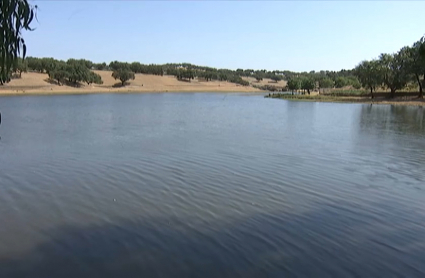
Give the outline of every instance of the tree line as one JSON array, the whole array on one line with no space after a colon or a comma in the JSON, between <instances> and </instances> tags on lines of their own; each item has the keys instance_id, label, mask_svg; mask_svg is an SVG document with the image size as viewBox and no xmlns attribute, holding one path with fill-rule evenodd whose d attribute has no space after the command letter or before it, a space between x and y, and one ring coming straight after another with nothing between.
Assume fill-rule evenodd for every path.
<instances>
[{"instance_id":1,"label":"tree line","mask_svg":"<svg viewBox=\"0 0 425 278\"><path fill-rule=\"evenodd\" d=\"M235 70L223 69L194 65L189 63L147 64L136 62L131 63L115 61L108 64L104 63L97 63L84 59L70 59L66 61L57 60L52 58L42 58L28 57L24 59L18 59L11 72L20 77L22 73L29 70L48 74L50 79L54 80L60 85L65 83L76 85L80 82L99 84L103 83L101 77L91 70L109 70L113 71L112 75L116 80L120 80L122 85L134 78L136 73L159 75L173 75L179 80L189 82L196 78L206 81L226 81L246 86L251 84L242 77L251 77L259 81L267 78L277 82L281 80L287 80L286 89L292 91L303 90L310 94L311 90L320 89L343 88L349 85L355 89L367 89L373 99L376 89L388 89L393 98L396 92L405 88L409 85L418 87L419 91L418 97L423 97L423 88L425 84L425 61L424 52L425 39L421 38L411 46L402 47L397 53L389 54L382 54L377 58L370 61L364 61L358 64L354 69L337 71L316 71L304 72L255 70L251 69L239 69ZM6 82L11 78L6 78Z\"/></svg>"},{"instance_id":2,"label":"tree line","mask_svg":"<svg viewBox=\"0 0 425 278\"><path fill-rule=\"evenodd\" d=\"M359 79L363 87L369 89L373 99L373 93L377 88L382 87L388 88L390 91L391 97L394 97L397 90L403 89L410 83L415 83L419 89L418 97L423 99L423 88L425 85L425 40L423 36L421 39L416 42L411 46L402 47L398 52L391 54L382 53L378 58L368 61L361 62L354 70L355 74Z\"/></svg>"},{"instance_id":3,"label":"tree line","mask_svg":"<svg viewBox=\"0 0 425 278\"><path fill-rule=\"evenodd\" d=\"M411 46L402 47L398 52L390 54L384 53L375 59L368 61L367 60L360 62L353 70L343 70L338 72L326 71L303 73L284 72L287 82L287 89L291 91L305 90L309 93L313 89L341 88L347 86L351 86L356 89L364 88L369 91L372 98L377 89L385 89L390 91L390 97L395 97L396 91L406 89L409 85L418 88L418 98L423 98L423 89L425 85L425 38L423 37Z\"/></svg>"},{"instance_id":4,"label":"tree line","mask_svg":"<svg viewBox=\"0 0 425 278\"><path fill-rule=\"evenodd\" d=\"M47 73L50 79L54 80L60 85L65 83L77 85L80 82L102 84L101 77L91 70L109 70L113 72L112 77L121 81L123 86L130 80L135 78L135 74L139 73L144 74L150 74L162 76L167 75L175 76L179 80L189 82L195 78L203 79L208 82L214 80L227 81L245 86L249 85L248 81L244 80L234 71L226 69L218 69L193 65L188 63L159 65L153 64L148 65L137 62L130 63L117 61L110 62L109 64L103 63L97 63L84 59L70 59L66 61L58 60L51 58L44 58L28 57L25 60L20 58L13 70L20 77L23 72L31 71L41 73Z\"/></svg>"}]
</instances>

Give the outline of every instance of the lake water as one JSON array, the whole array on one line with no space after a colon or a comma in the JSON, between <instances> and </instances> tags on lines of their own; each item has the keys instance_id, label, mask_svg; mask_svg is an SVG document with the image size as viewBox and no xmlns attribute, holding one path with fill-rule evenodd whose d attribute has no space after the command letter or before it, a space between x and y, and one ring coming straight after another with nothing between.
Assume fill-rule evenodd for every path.
<instances>
[{"instance_id":1,"label":"lake water","mask_svg":"<svg viewBox=\"0 0 425 278\"><path fill-rule=\"evenodd\" d=\"M69 277L338 277L425 277L425 109L380 105L295 102L232 94L139 94L2 97L0 103L3 121L0 130L0 278L29 277L34 278Z\"/></svg>"}]
</instances>

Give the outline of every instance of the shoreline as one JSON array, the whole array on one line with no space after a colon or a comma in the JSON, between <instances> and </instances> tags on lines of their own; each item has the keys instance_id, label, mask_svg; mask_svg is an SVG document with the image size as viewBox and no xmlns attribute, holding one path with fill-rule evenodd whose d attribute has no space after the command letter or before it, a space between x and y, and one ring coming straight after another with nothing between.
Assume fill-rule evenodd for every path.
<instances>
[{"instance_id":1,"label":"shoreline","mask_svg":"<svg viewBox=\"0 0 425 278\"><path fill-rule=\"evenodd\" d=\"M321 95L311 96L302 95L298 96L288 95L288 97L284 96L285 95L275 96L271 95L269 98L267 94L267 98L279 99L293 101L319 102L334 103L366 104L391 105L421 107L425 107L425 99L412 98L408 99L401 99L399 96L393 99L383 98L378 98L372 99L368 97L355 97L333 96L325 96Z\"/></svg>"},{"instance_id":2,"label":"shoreline","mask_svg":"<svg viewBox=\"0 0 425 278\"><path fill-rule=\"evenodd\" d=\"M65 90L36 90L32 91L28 90L20 90L16 91L8 90L0 90L0 97L15 96L43 96L66 95L78 95L101 94L143 94L166 93L213 93L236 94L264 95L268 92L259 90L226 90L224 87L223 90L201 88L179 89L176 88L164 90L154 89L153 90L136 88L126 89L121 88L119 89L95 89L89 90L85 89Z\"/></svg>"}]
</instances>

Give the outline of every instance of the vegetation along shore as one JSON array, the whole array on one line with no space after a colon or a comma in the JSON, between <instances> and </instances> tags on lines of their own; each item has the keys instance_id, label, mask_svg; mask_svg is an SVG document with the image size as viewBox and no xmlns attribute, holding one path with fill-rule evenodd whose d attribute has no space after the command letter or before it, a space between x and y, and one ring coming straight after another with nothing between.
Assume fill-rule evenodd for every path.
<instances>
[{"instance_id":1,"label":"vegetation along shore","mask_svg":"<svg viewBox=\"0 0 425 278\"><path fill-rule=\"evenodd\" d=\"M271 92L265 97L309 101L351 102L414 105L424 106L423 89L425 82L425 46L423 37L411 46L407 46L392 54L382 54L376 59L360 63L352 70L298 72L274 70L275 71L247 69L229 70L195 65L187 63L153 64L148 65L137 62L130 63L115 61L108 63L97 63L84 59L70 59L65 61L48 58L28 57L24 59L19 58L6 79L0 81L0 95L65 94L147 92Z\"/></svg>"}]
</instances>

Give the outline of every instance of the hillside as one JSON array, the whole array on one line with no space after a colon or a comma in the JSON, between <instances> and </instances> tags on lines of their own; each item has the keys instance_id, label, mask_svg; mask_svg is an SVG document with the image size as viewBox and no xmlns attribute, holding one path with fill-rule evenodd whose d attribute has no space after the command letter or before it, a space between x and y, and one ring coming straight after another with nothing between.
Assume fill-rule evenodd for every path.
<instances>
[{"instance_id":1,"label":"hillside","mask_svg":"<svg viewBox=\"0 0 425 278\"><path fill-rule=\"evenodd\" d=\"M196 79L189 82L179 81L173 76L163 76L140 74L135 74L135 80L131 80L127 86L123 87L114 87L119 81L112 78L112 71L93 71L102 77L103 85L89 85L80 83L79 87L68 86L64 85L60 86L53 82L49 82L47 74L37 73L32 72L26 73L22 73L22 78L18 79L14 79L10 82L0 87L0 94L4 95L9 94L53 94L82 93L97 93L120 92L258 92L261 91L251 86L245 86L223 81L199 81Z\"/></svg>"},{"instance_id":2,"label":"hillside","mask_svg":"<svg viewBox=\"0 0 425 278\"><path fill-rule=\"evenodd\" d=\"M281 88L285 87L287 83L285 80L283 80L276 82L270 79L266 78L260 81L258 81L253 77L243 77L241 78L249 82L253 85L264 86L268 85L269 86L275 86Z\"/></svg>"}]
</instances>

